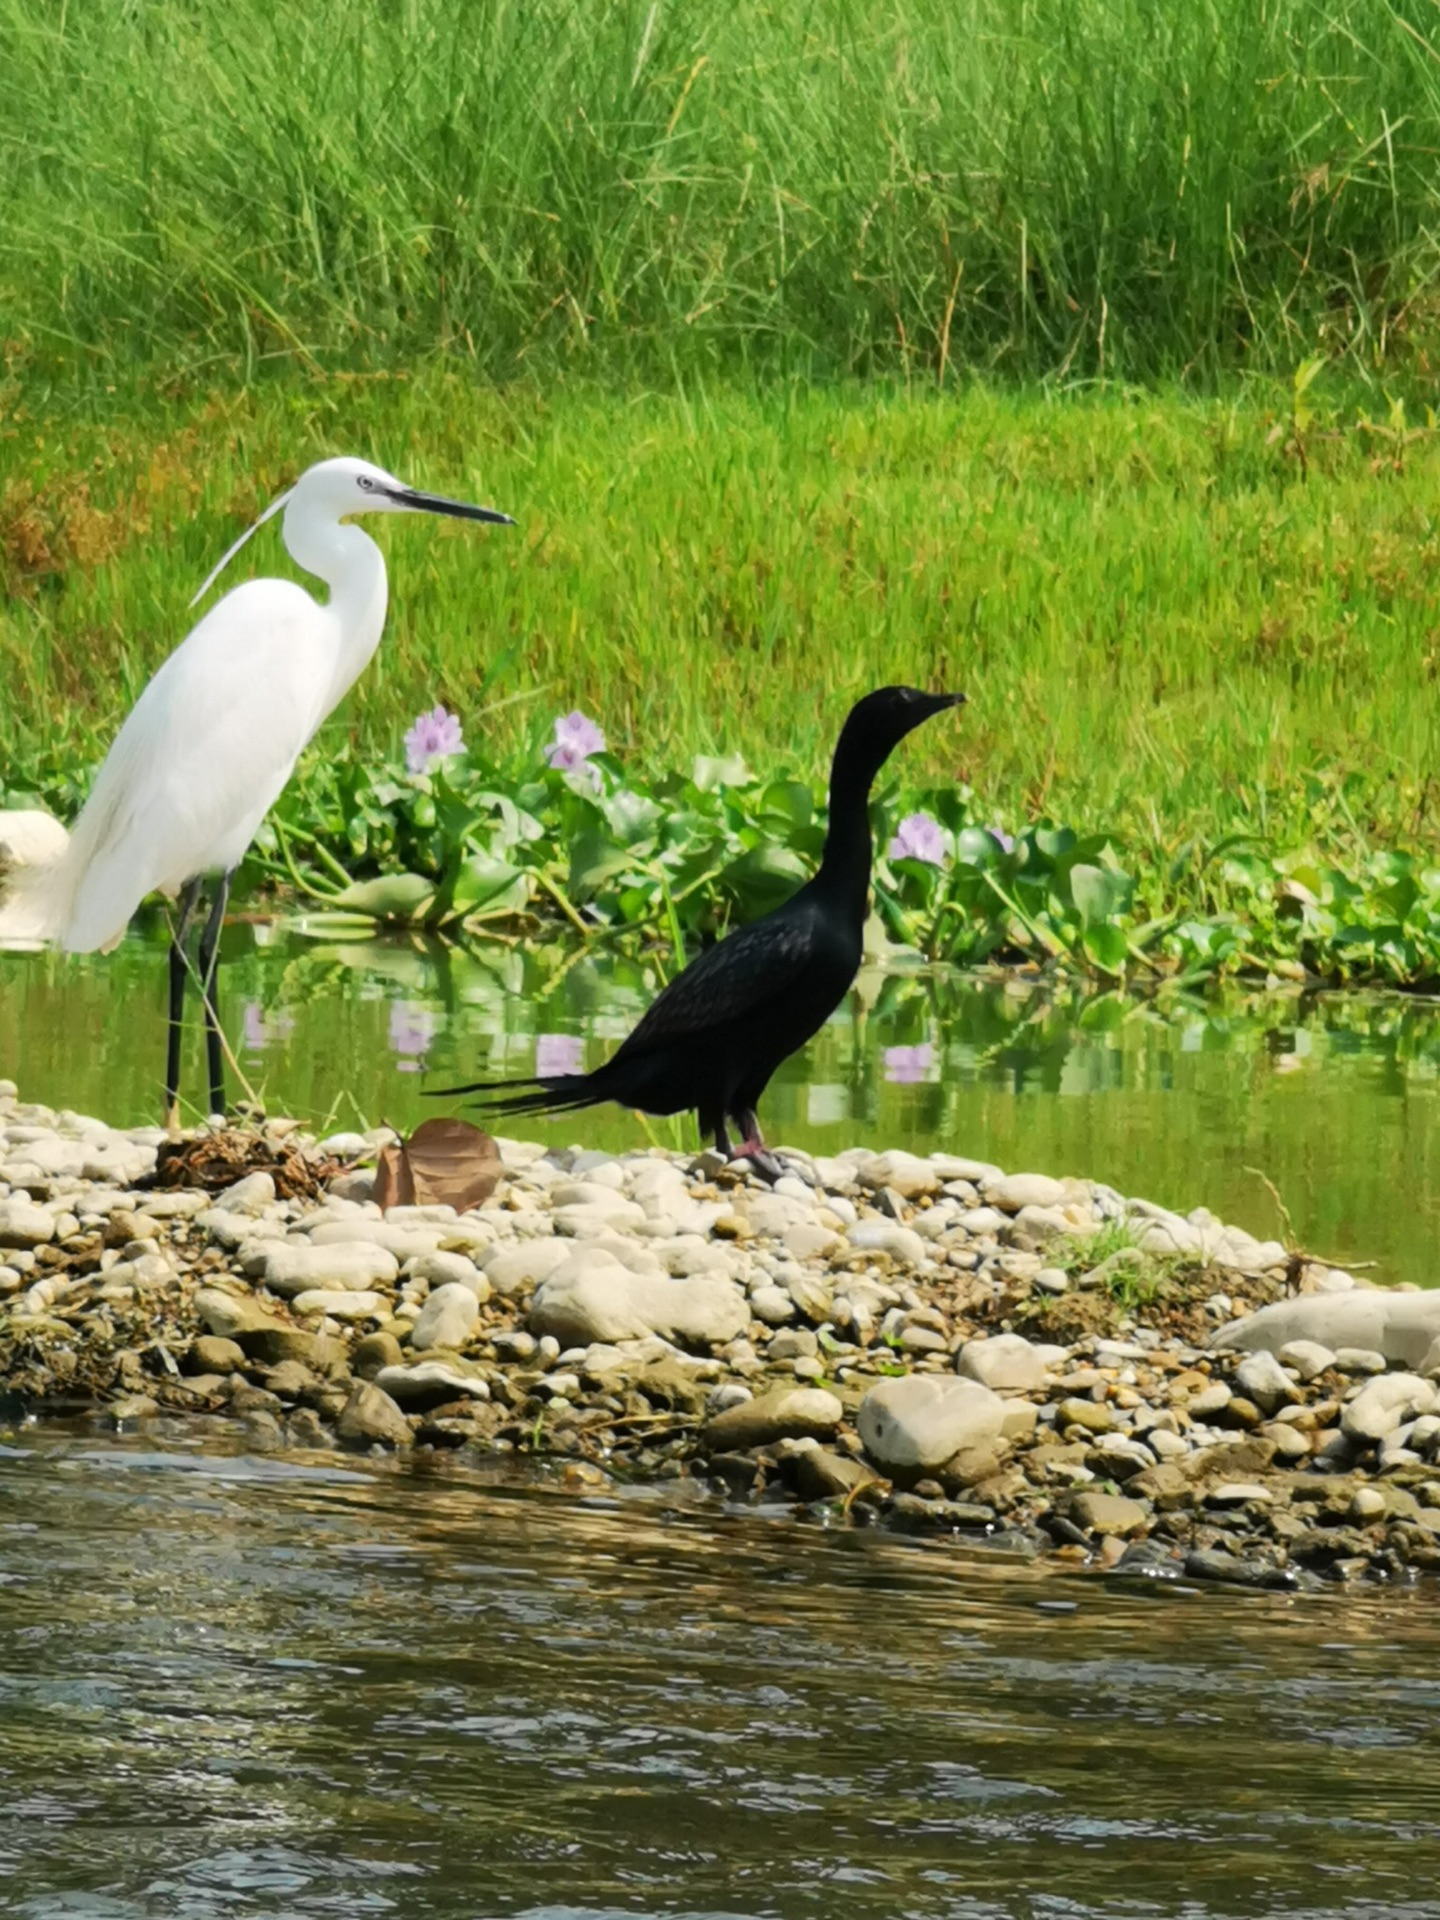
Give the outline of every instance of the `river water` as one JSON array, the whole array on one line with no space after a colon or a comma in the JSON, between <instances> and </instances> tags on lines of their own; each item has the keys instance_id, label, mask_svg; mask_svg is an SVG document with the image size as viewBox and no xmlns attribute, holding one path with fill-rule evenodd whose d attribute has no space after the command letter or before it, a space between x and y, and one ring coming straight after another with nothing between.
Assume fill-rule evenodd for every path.
<instances>
[{"instance_id":1,"label":"river water","mask_svg":"<svg viewBox=\"0 0 1440 1920\"><path fill-rule=\"evenodd\" d=\"M1440 1002L1390 996L1239 993L1208 1000L1099 997L1022 979L982 981L948 972L863 973L856 992L812 1045L784 1067L761 1105L770 1138L830 1153L855 1145L942 1148L1017 1169L1088 1175L1186 1212L1198 1203L1268 1239L1283 1230L1269 1180L1308 1250L1338 1261L1375 1262L1375 1278L1434 1284L1440 1229ZM632 1025L660 982L652 966L556 942L525 951L493 942L472 950L400 940L349 945L306 939L262 923L227 928L222 1013L249 1084L270 1110L295 1113L321 1129L388 1122L407 1129L438 1108L422 1091L466 1078L533 1073L538 1050L597 1064ZM0 954L0 1073L19 1080L23 1096L126 1124L159 1118L164 1050L164 949L156 935L131 937L109 959ZM607 1108L523 1126L527 1136L613 1148L694 1145L693 1121L655 1122ZM197 1036L189 1058L187 1090L199 1100L205 1079Z\"/></svg>"},{"instance_id":2,"label":"river water","mask_svg":"<svg viewBox=\"0 0 1440 1920\"><path fill-rule=\"evenodd\" d=\"M408 1920L609 1920L612 1915L886 1920L1431 1920L1440 1909L1440 1624L1431 1593L1244 1594L1029 1565L956 1544L836 1530L657 1490L585 1498L557 1481L468 1477L449 1460L408 1466L315 1455L245 1455L239 1434L160 1420L140 1439L86 1424L6 1427L0 1403L0 1914L7 1920L294 1920L373 1915ZM1440 1007L1415 1001L1259 995L1174 1004L1066 995L1039 984L875 974L766 1098L772 1136L831 1152L851 1144L947 1147L1019 1167L1088 1174L1184 1208L1201 1201L1267 1235L1278 1225L1266 1173L1308 1245L1336 1257L1378 1259L1383 1277L1429 1281L1440 1199ZM337 948L244 926L229 933L224 1019L257 1094L321 1127L421 1118L424 1087L482 1070L532 1071L538 1046L600 1059L655 989L641 965L563 950L462 952L398 943ZM131 1122L154 1117L162 1052L163 950L136 937L107 962L0 955L0 1066L30 1097ZM604 1110L553 1123L548 1137L624 1148L647 1138L635 1116Z\"/></svg>"},{"instance_id":3,"label":"river water","mask_svg":"<svg viewBox=\"0 0 1440 1920\"><path fill-rule=\"evenodd\" d=\"M315 1920L324 1915L440 1920L664 1915L943 1920L1221 1920L1431 1920L1440 1899L1440 1624L1430 1595L1246 1595L1012 1564L968 1550L623 1495L608 1500L318 1457L227 1454L177 1426L142 1441L28 1429L0 1443L0 1911L10 1920Z\"/></svg>"}]
</instances>

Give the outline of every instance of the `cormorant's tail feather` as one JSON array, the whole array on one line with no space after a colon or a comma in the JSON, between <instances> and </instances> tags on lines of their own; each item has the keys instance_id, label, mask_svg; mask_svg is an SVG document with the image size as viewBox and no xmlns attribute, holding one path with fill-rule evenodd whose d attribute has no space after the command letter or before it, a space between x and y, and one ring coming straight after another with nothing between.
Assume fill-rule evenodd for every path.
<instances>
[{"instance_id":1,"label":"cormorant's tail feather","mask_svg":"<svg viewBox=\"0 0 1440 1920\"><path fill-rule=\"evenodd\" d=\"M567 1074L529 1079L471 1083L444 1089L426 1090L436 1097L478 1093L486 1097L474 1103L498 1114L557 1113L577 1110L598 1103L608 1097L594 1088L593 1076L586 1074Z\"/></svg>"}]
</instances>

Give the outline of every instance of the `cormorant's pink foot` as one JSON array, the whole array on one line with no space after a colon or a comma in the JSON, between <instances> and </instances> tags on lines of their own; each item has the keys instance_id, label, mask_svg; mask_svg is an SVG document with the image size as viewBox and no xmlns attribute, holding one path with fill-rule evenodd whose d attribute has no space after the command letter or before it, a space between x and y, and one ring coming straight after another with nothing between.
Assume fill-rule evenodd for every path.
<instances>
[{"instance_id":1,"label":"cormorant's pink foot","mask_svg":"<svg viewBox=\"0 0 1440 1920\"><path fill-rule=\"evenodd\" d=\"M787 1169L784 1163L767 1148L762 1138L756 1135L743 1141L731 1150L731 1160L747 1160L758 1176L773 1184L786 1173Z\"/></svg>"}]
</instances>

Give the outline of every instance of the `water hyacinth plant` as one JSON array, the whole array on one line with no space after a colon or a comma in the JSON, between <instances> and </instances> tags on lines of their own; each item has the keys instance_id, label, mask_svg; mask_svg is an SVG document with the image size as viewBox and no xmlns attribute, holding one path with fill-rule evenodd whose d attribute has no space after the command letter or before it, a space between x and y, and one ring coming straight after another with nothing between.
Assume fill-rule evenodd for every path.
<instances>
[{"instance_id":1,"label":"water hyacinth plant","mask_svg":"<svg viewBox=\"0 0 1440 1920\"><path fill-rule=\"evenodd\" d=\"M927 813L911 813L901 820L889 844L888 852L890 860L911 859L937 867L944 866L948 857L945 831L937 820Z\"/></svg>"},{"instance_id":2,"label":"water hyacinth plant","mask_svg":"<svg viewBox=\"0 0 1440 1920\"><path fill-rule=\"evenodd\" d=\"M545 763L554 770L572 775L592 791L598 792L602 784L601 772L593 757L604 752L606 743L602 730L591 720L577 710L556 718L554 725L554 737L545 749Z\"/></svg>"},{"instance_id":3,"label":"water hyacinth plant","mask_svg":"<svg viewBox=\"0 0 1440 1920\"><path fill-rule=\"evenodd\" d=\"M579 711L557 715L518 757L502 764L465 742L460 718L437 705L407 731L404 767L369 763L353 745L309 754L261 830L238 876L239 892L296 904L298 924L320 935L364 933L380 924L465 936L529 937L557 924L574 940L661 939L677 957L774 907L814 871L824 838L823 803L807 779L757 776L740 756L697 756L689 769L641 780L607 747L603 729ZM1042 817L1011 832L997 825L964 784L909 791L892 778L874 793L874 910L889 956L965 965L1029 963L1097 980L1188 987L1233 974L1413 986L1440 982L1440 871L1418 850L1375 851L1356 838L1347 779L1316 776L1309 791L1309 840L1281 851L1234 833L1209 846L1195 840L1136 842L1103 830L1084 832ZM6 804L35 804L35 789L17 789ZM398 1045L398 1053L418 1060L425 1047Z\"/></svg>"},{"instance_id":4,"label":"water hyacinth plant","mask_svg":"<svg viewBox=\"0 0 1440 1920\"><path fill-rule=\"evenodd\" d=\"M242 870L241 885L302 895L300 923L321 934L382 923L467 935L529 935L557 922L576 940L662 939L676 957L777 905L815 869L825 831L823 808L807 781L756 776L740 757L697 757L689 772L638 781L606 747L600 726L572 712L519 765L495 765L479 750L433 757L422 775L368 766L350 752L310 758L285 793ZM1235 973L1410 984L1440 979L1440 873L1412 853L1355 853L1344 846L1345 795L1318 783L1312 810L1317 839L1332 845L1277 855L1236 836L1212 846L1127 846L1107 831L1082 833L1042 817L1012 833L984 819L963 784L910 793L890 783L875 794L874 909L890 955L965 966L1026 961L1099 980L1188 986ZM923 1052L886 1064L889 1077L924 1074ZM576 1057L563 1035L543 1040L546 1061Z\"/></svg>"},{"instance_id":5,"label":"water hyacinth plant","mask_svg":"<svg viewBox=\"0 0 1440 1920\"><path fill-rule=\"evenodd\" d=\"M460 754L465 747L459 719L438 703L431 711L420 714L404 737L407 770L412 774L424 774L438 761Z\"/></svg>"}]
</instances>

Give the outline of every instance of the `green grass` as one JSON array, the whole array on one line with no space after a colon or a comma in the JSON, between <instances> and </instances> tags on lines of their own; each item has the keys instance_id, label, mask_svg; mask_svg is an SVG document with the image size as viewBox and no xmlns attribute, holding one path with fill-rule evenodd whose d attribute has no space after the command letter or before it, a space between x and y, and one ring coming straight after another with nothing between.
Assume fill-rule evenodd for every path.
<instances>
[{"instance_id":1,"label":"green grass","mask_svg":"<svg viewBox=\"0 0 1440 1920\"><path fill-rule=\"evenodd\" d=\"M736 0L608 0L580 9L570 0L314 0L304 9L248 0L72 0L64 7L0 0L0 348L16 377L105 385L141 359L181 383L288 361L311 367L397 367L446 349L493 377L572 370L651 382L725 367L769 374L890 372L941 381L969 368L1079 379L1289 369L1309 351L1348 357L1356 374L1426 369L1436 342L1440 28L1429 0Z\"/></svg>"},{"instance_id":2,"label":"green grass","mask_svg":"<svg viewBox=\"0 0 1440 1920\"><path fill-rule=\"evenodd\" d=\"M1404 443L1345 414L1295 457L1286 407L1160 394L1054 399L1011 392L720 386L668 397L612 397L578 388L490 390L434 364L406 380L311 379L170 407L121 407L102 423L23 417L0 440L0 787L64 768L82 780L151 671L191 624L188 598L235 532L310 459L340 449L368 454L417 482L503 505L519 518L513 532L418 520L371 522L391 555L393 613L380 654L320 742L391 754L414 712L443 698L499 759L533 767L555 714L577 705L595 717L636 776L687 766L694 751L741 751L758 770L819 774L849 698L888 679L964 688L971 703L954 723L923 730L903 751L906 782L961 780L1008 826L1039 812L1160 845L1247 827L1285 845L1304 843L1318 818L1363 842L1433 844L1437 751L1437 444L1426 431ZM265 529L231 577L286 567L277 532Z\"/></svg>"}]
</instances>

